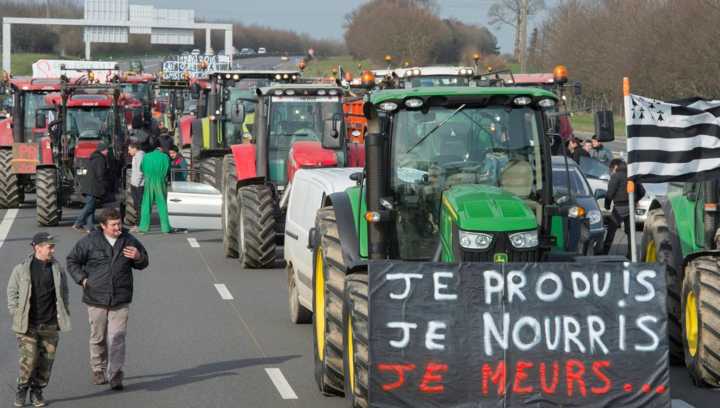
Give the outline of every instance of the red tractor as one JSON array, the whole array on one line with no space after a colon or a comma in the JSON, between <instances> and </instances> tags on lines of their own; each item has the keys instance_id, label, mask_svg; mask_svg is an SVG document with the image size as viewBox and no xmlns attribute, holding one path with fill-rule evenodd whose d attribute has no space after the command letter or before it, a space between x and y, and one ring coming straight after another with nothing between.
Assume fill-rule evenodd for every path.
<instances>
[{"instance_id":1,"label":"red tractor","mask_svg":"<svg viewBox=\"0 0 720 408\"><path fill-rule=\"evenodd\" d=\"M231 145L231 154L225 156L222 166L226 181L223 186L223 237L225 256L239 258L244 267L260 268L271 267L276 260L275 247L283 243L286 205L295 172L302 168L333 167L345 167L349 163L364 164L364 145L347 143L343 109L343 88L328 84L278 84L258 89L253 99L256 103L252 143ZM243 100L239 100L229 108L230 120L234 123L243 123L246 116ZM323 149L320 142L324 134L330 135L337 143L338 150Z\"/></svg>"},{"instance_id":2,"label":"red tractor","mask_svg":"<svg viewBox=\"0 0 720 408\"><path fill-rule=\"evenodd\" d=\"M47 104L46 97L49 93L59 91L61 87L61 81L57 79L35 79L19 77L5 80L3 86L7 92L11 93L13 100L13 107L11 116L0 121L0 208L16 208L24 201L25 193L34 190L34 177L36 173L36 166L46 164L52 161L47 134L47 121L37 121L36 112L46 111L45 119L51 114L53 107Z\"/></svg>"},{"instance_id":3,"label":"red tractor","mask_svg":"<svg viewBox=\"0 0 720 408\"><path fill-rule=\"evenodd\" d=\"M56 226L61 220L63 206L80 203L83 201L80 191L82 185L88 181L86 177L90 155L94 152L101 141L108 144L110 152L108 156L109 170L108 184L110 193L116 191L121 185L126 145L126 128L123 115L123 107L118 86L109 84L72 84L64 83L60 92L45 96L48 104L55 106L58 119L52 122L48 134L41 146L43 160L37 165L36 184L37 206L37 221L42 226ZM45 112L39 110L35 117L38 124L46 122Z\"/></svg>"},{"instance_id":4,"label":"red tractor","mask_svg":"<svg viewBox=\"0 0 720 408\"><path fill-rule=\"evenodd\" d=\"M119 76L119 88L121 92L125 110L125 122L132 124L135 117L140 117L145 128L150 128L152 116L151 110L154 99L153 85L155 81L155 75L144 73L136 73L128 72Z\"/></svg>"}]
</instances>

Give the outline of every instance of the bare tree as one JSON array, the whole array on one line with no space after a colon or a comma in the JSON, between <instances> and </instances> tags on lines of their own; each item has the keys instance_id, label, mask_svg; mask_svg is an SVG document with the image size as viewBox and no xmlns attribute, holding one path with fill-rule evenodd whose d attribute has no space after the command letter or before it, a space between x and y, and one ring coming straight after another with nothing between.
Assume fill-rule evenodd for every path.
<instances>
[{"instance_id":1,"label":"bare tree","mask_svg":"<svg viewBox=\"0 0 720 408\"><path fill-rule=\"evenodd\" d=\"M515 35L513 55L515 59L521 60L521 35L519 31L526 24L529 19L536 15L545 8L545 4L544 0L498 0L488 10L489 23L497 29L503 26L507 26L511 28L515 31ZM528 17L524 20L525 24L523 24L523 15Z\"/></svg>"}]
</instances>

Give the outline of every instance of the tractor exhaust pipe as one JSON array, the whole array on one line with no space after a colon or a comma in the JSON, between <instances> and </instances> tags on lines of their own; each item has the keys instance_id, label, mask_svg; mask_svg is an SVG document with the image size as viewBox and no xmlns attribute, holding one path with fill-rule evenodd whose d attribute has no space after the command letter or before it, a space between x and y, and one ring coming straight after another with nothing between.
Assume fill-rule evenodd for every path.
<instances>
[{"instance_id":1,"label":"tractor exhaust pipe","mask_svg":"<svg viewBox=\"0 0 720 408\"><path fill-rule=\"evenodd\" d=\"M371 133L366 136L365 144L366 150L366 199L368 212L377 212L382 213L384 210L379 201L384 194L384 187L387 180L387 171L385 164L386 139L384 135L380 133ZM385 227L386 223L382 221L368 223L368 253L369 259L385 259L388 253L387 248Z\"/></svg>"}]
</instances>

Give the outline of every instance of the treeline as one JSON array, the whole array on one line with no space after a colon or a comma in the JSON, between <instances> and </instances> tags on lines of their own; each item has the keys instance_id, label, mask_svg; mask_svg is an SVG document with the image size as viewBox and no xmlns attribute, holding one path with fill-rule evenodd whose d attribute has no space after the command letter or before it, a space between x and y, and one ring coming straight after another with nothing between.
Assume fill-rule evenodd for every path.
<instances>
[{"instance_id":1,"label":"treeline","mask_svg":"<svg viewBox=\"0 0 720 408\"><path fill-rule=\"evenodd\" d=\"M345 53L345 47L340 41L320 40L290 31L257 26L249 26L233 23L233 42L236 49L265 47L269 52L286 52L292 54L303 54L312 47L318 56L339 55ZM23 52L46 53L72 57L84 57L83 29L76 27L13 25L12 30L12 52ZM0 17L83 18L83 2L79 0L0 0ZM205 50L205 30L200 30L195 33L195 44L191 46L165 45L151 45L149 35L130 35L127 44L92 44L92 51L94 55L114 56L119 55L172 54L193 48ZM224 32L213 31L212 45L216 52L224 48Z\"/></svg>"},{"instance_id":2,"label":"treeline","mask_svg":"<svg viewBox=\"0 0 720 408\"><path fill-rule=\"evenodd\" d=\"M498 55L497 39L486 27L466 24L454 19L443 19L438 16L436 3L432 1L414 0L371 0L346 16L345 33L345 42L350 53L358 59L369 59L376 63L381 63L386 55L390 55L398 62L408 62L413 65L423 65L435 63L445 63L470 62L473 54L477 52L486 57Z\"/></svg>"},{"instance_id":3,"label":"treeline","mask_svg":"<svg viewBox=\"0 0 720 408\"><path fill-rule=\"evenodd\" d=\"M720 83L716 76L720 70L720 47L717 42L720 37L720 0L714 0L605 0L600 2L593 0L564 0L552 10L539 31L530 55L539 68L549 70L554 64L562 63L568 67L571 78L582 82L585 104L592 108L609 108L618 112L622 111L622 77L630 77L632 93L663 99L668 99L699 95L714 98L720 97Z\"/></svg>"}]
</instances>

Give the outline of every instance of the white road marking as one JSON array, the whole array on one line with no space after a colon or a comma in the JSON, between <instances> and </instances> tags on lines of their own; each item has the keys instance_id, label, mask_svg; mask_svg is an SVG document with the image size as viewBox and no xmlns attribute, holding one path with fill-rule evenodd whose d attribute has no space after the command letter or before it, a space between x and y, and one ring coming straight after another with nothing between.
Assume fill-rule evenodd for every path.
<instances>
[{"instance_id":1,"label":"white road marking","mask_svg":"<svg viewBox=\"0 0 720 408\"><path fill-rule=\"evenodd\" d=\"M189 243L191 247L195 248L199 248L200 246L196 238L187 238L187 240Z\"/></svg>"},{"instance_id":2,"label":"white road marking","mask_svg":"<svg viewBox=\"0 0 720 408\"><path fill-rule=\"evenodd\" d=\"M273 383L277 389L283 399L298 399L296 394L284 376L279 368L266 368L265 370Z\"/></svg>"},{"instance_id":3,"label":"white road marking","mask_svg":"<svg viewBox=\"0 0 720 408\"><path fill-rule=\"evenodd\" d=\"M215 287L218 292L223 300L232 300L234 299L232 295L228 289L225 284L214 284Z\"/></svg>"},{"instance_id":4,"label":"white road marking","mask_svg":"<svg viewBox=\"0 0 720 408\"><path fill-rule=\"evenodd\" d=\"M4 218L0 224L0 249L4 244L5 240L9 233L12 225L18 213L19 209L8 209L5 214Z\"/></svg>"}]
</instances>

